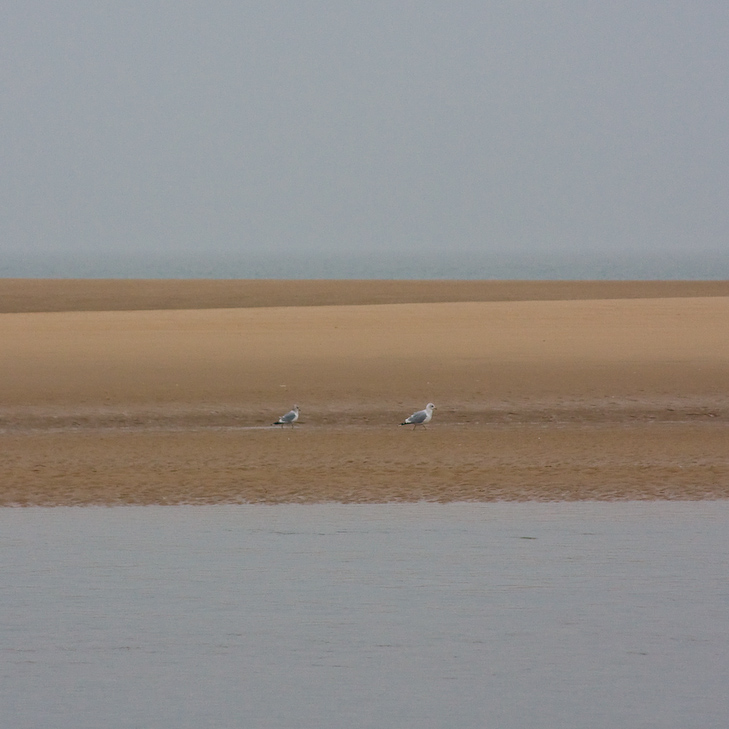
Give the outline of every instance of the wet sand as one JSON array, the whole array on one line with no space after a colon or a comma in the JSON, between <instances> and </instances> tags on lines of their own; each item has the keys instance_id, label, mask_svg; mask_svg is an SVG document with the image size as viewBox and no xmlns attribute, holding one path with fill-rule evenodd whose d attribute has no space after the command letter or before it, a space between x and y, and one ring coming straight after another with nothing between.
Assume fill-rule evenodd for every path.
<instances>
[{"instance_id":1,"label":"wet sand","mask_svg":"<svg viewBox=\"0 0 729 729\"><path fill-rule=\"evenodd\" d=\"M455 302L648 298L729 296L729 281L517 281L481 280L454 281L446 280L229 280L208 279L186 280L120 279L0 279L0 313L68 311L108 311L229 308Z\"/></svg>"},{"instance_id":2,"label":"wet sand","mask_svg":"<svg viewBox=\"0 0 729 729\"><path fill-rule=\"evenodd\" d=\"M715 498L729 497L729 285L725 282L156 282L74 282L1 280L0 350L0 504L70 504L469 500ZM397 424L431 400L439 407L427 430L401 427ZM300 423L291 430L269 425L296 402L302 410Z\"/></svg>"}]
</instances>

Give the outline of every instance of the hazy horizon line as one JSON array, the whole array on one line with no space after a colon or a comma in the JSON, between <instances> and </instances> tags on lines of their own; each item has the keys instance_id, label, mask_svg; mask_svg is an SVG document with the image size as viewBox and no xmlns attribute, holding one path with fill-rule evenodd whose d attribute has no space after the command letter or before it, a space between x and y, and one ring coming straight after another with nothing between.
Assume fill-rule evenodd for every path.
<instances>
[{"instance_id":1,"label":"hazy horizon line","mask_svg":"<svg viewBox=\"0 0 729 729\"><path fill-rule=\"evenodd\" d=\"M586 251L559 252L533 251L492 252L456 251L447 253L426 251L415 253L401 252L358 254L256 252L214 251L190 251L171 253L144 251L65 253L5 253L0 261L0 278L154 278L349 279L438 279L609 280L694 279L718 280L729 279L729 250L692 252L680 251L610 253L605 256Z\"/></svg>"}]
</instances>

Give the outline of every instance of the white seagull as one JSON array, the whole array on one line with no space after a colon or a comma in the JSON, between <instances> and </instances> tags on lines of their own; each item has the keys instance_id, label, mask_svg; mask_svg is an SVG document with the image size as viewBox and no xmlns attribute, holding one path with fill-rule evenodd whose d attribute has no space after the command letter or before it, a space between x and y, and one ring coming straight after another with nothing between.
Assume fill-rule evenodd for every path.
<instances>
[{"instance_id":1,"label":"white seagull","mask_svg":"<svg viewBox=\"0 0 729 729\"><path fill-rule=\"evenodd\" d=\"M404 421L401 425L406 425L413 424L414 426L413 431L419 425L424 426L431 421L434 409L437 409L433 403L428 403L425 409L414 413Z\"/></svg>"},{"instance_id":2,"label":"white seagull","mask_svg":"<svg viewBox=\"0 0 729 729\"><path fill-rule=\"evenodd\" d=\"M299 414L299 409L298 405L294 405L293 409L284 415L279 418L273 425L281 425L282 427L287 424L290 424L293 429L294 423L298 420Z\"/></svg>"}]
</instances>

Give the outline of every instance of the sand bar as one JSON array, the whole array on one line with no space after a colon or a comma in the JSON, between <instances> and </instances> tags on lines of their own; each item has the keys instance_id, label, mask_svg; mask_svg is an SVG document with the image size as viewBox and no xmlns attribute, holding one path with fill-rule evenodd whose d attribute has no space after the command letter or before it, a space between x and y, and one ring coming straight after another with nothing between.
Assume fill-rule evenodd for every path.
<instances>
[{"instance_id":1,"label":"sand bar","mask_svg":"<svg viewBox=\"0 0 729 729\"><path fill-rule=\"evenodd\" d=\"M510 281L488 280L457 281L443 280L235 280L203 279L193 280L155 279L0 279L0 313L71 311L143 310L302 306L499 301L648 298L729 296L729 281Z\"/></svg>"},{"instance_id":2,"label":"sand bar","mask_svg":"<svg viewBox=\"0 0 729 729\"><path fill-rule=\"evenodd\" d=\"M0 313L0 439L4 461L0 471L0 504L72 504L434 500L676 498L727 498L729 484L729 295L720 295L722 282L692 282L693 296L679 286L661 298L649 281L643 298L618 286L603 298L585 282L576 282L572 298L564 281L560 298L547 298L541 281L525 292L525 282L501 282L500 299L472 300L474 282L463 282L463 301L366 303L371 295L355 282L330 282L305 305L280 306L280 282L260 283L262 305L207 309L194 281L183 300L199 307L122 310L116 308L55 310L56 285L47 282L45 312ZM430 400L439 407L428 430L400 428L397 423ZM302 409L301 422L292 430L269 425L296 402ZM337 290L335 283L358 304L326 304ZM452 297L458 294L459 282L445 282Z\"/></svg>"}]
</instances>

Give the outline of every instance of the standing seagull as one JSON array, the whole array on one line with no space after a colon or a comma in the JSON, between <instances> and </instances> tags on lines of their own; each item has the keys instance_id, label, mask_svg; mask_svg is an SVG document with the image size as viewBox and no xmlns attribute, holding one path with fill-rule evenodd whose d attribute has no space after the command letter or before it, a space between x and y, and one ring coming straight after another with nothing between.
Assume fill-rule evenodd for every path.
<instances>
[{"instance_id":1,"label":"standing seagull","mask_svg":"<svg viewBox=\"0 0 729 729\"><path fill-rule=\"evenodd\" d=\"M284 415L279 418L273 425L281 425L282 427L287 424L290 424L293 429L294 423L298 420L299 414L299 409L298 405L294 405L293 409Z\"/></svg>"},{"instance_id":2,"label":"standing seagull","mask_svg":"<svg viewBox=\"0 0 729 729\"><path fill-rule=\"evenodd\" d=\"M408 417L401 425L406 425L413 424L414 426L413 430L415 430L419 424L425 428L426 424L432 420L433 411L437 407L432 403L428 403L425 409L417 412Z\"/></svg>"}]
</instances>

